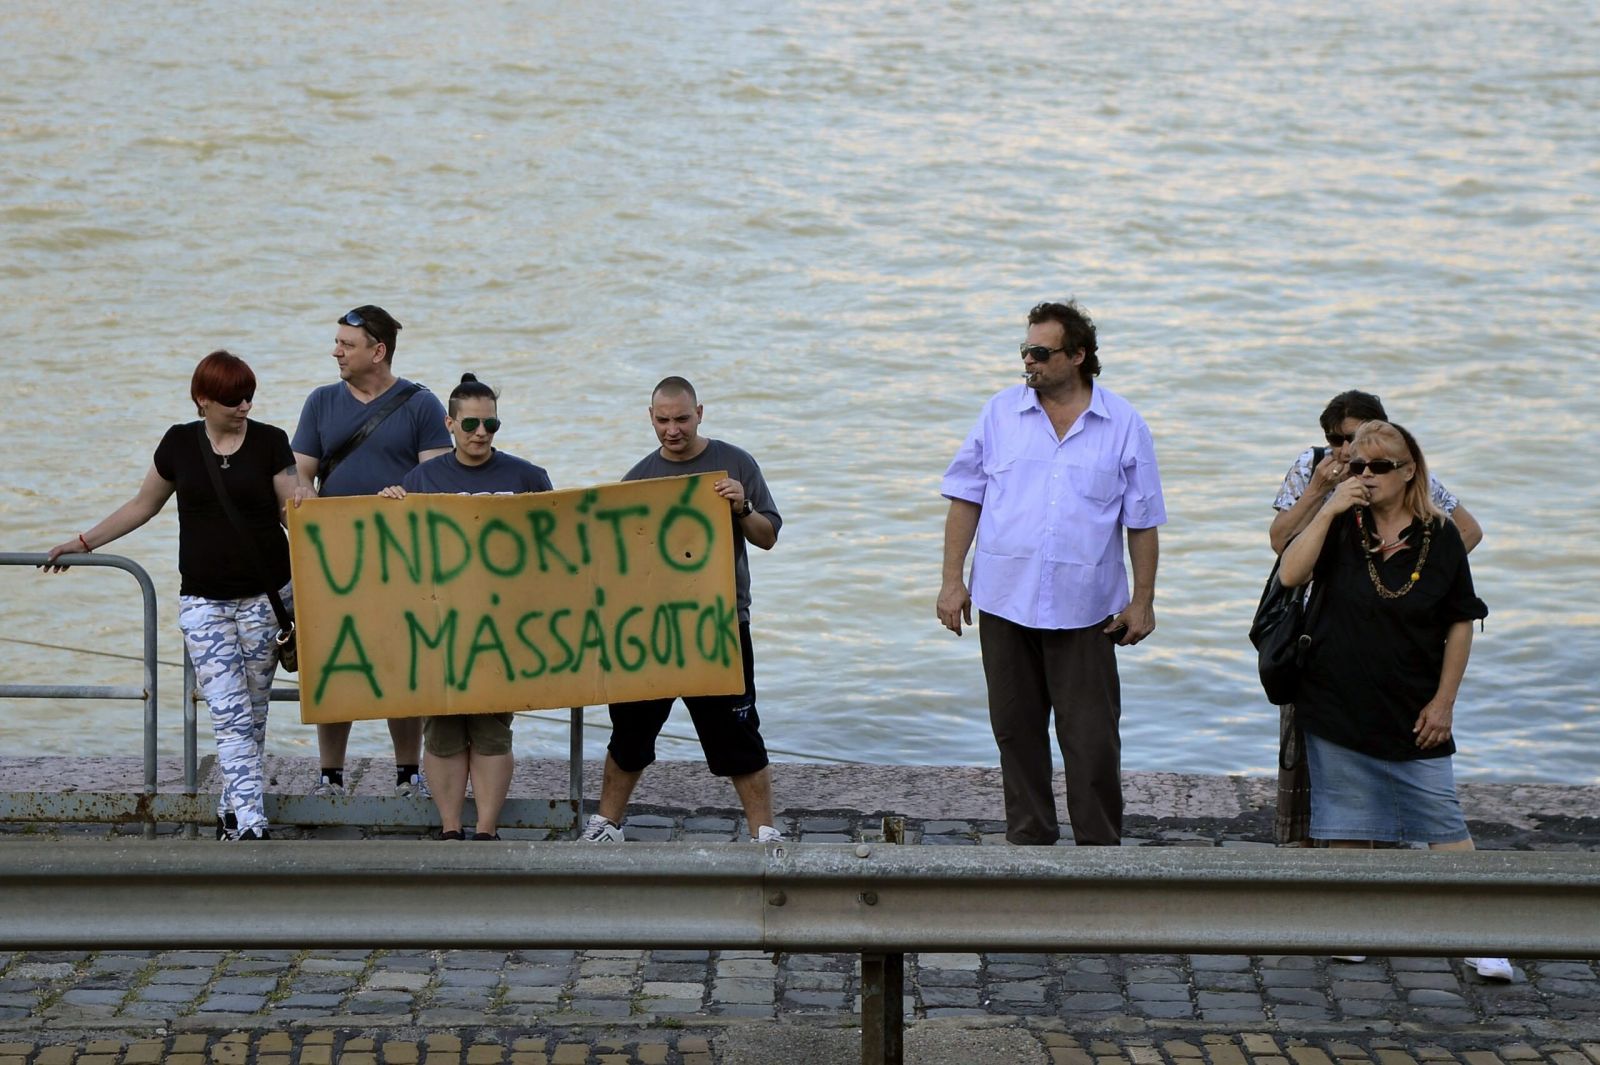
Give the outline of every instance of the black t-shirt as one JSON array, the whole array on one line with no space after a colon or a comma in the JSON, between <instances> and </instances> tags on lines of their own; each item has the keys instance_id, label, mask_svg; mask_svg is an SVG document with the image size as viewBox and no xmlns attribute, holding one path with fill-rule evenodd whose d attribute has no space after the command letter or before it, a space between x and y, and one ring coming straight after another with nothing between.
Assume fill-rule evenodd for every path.
<instances>
[{"instance_id":1,"label":"black t-shirt","mask_svg":"<svg viewBox=\"0 0 1600 1065\"><path fill-rule=\"evenodd\" d=\"M1315 568L1314 608L1310 631L1313 641L1294 704L1307 732L1347 748L1384 760L1397 761L1446 756L1456 752L1453 740L1425 750L1417 748L1412 729L1419 713L1438 690L1447 632L1454 623L1487 617L1487 607L1475 594L1464 545L1453 522L1434 519L1428 556L1415 586L1401 598L1383 598L1374 586L1351 510L1333 519ZM1379 578L1390 591L1404 587L1417 565L1425 527L1415 519L1406 534L1409 547L1384 560L1372 556Z\"/></svg>"},{"instance_id":2,"label":"black t-shirt","mask_svg":"<svg viewBox=\"0 0 1600 1065\"><path fill-rule=\"evenodd\" d=\"M203 463L221 463L197 429L198 421L170 427L153 456L157 474L176 485L180 531L179 568L182 579L179 593L215 599L239 599L263 594L287 584L290 574L287 540L279 520L279 505L273 483L274 476L295 465L286 432L275 426L248 420L245 438L237 452L227 457L228 469L218 469L235 507L255 540L266 573L260 571L254 556L237 543L239 534L217 499L212 479Z\"/></svg>"}]
</instances>

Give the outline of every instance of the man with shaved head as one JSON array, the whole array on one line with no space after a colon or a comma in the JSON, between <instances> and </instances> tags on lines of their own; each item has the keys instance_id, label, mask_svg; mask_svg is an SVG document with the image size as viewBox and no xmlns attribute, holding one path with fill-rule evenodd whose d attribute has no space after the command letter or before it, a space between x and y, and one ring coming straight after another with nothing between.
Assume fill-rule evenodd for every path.
<instances>
[{"instance_id":1,"label":"man with shaved head","mask_svg":"<svg viewBox=\"0 0 1600 1065\"><path fill-rule=\"evenodd\" d=\"M767 756L756 706L750 626L750 582L746 543L770 551L783 522L758 464L750 454L731 444L699 435L703 411L691 382L673 375L655 385L648 412L659 446L634 465L622 479L626 481L723 472L712 487L730 506L729 518L735 549L735 575L745 691L737 695L684 696L711 773L730 778L744 810L751 838L760 843L783 839L774 822ZM655 740L668 717L675 695L609 706L613 730L605 762L598 812L589 819L582 839L597 843L622 842L625 808L644 769L656 759Z\"/></svg>"}]
</instances>

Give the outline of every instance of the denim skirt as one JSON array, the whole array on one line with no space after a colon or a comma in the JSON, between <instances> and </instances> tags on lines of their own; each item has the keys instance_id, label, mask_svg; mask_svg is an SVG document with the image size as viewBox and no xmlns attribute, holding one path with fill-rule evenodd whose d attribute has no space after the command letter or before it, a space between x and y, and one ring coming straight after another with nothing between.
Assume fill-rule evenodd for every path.
<instances>
[{"instance_id":1,"label":"denim skirt","mask_svg":"<svg viewBox=\"0 0 1600 1065\"><path fill-rule=\"evenodd\" d=\"M1455 791L1451 757L1390 761L1368 756L1306 732L1306 756L1311 785L1311 837L1324 840L1368 840L1404 843L1452 843L1470 838Z\"/></svg>"}]
</instances>

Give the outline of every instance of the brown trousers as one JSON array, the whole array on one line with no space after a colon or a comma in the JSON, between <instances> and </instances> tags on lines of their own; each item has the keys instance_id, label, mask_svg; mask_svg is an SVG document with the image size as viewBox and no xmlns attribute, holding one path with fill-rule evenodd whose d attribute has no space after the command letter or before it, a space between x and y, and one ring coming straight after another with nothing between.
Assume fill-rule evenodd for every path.
<instances>
[{"instance_id":1,"label":"brown trousers","mask_svg":"<svg viewBox=\"0 0 1600 1065\"><path fill-rule=\"evenodd\" d=\"M1053 769L1048 730L1053 707L1057 740L1063 757L1070 825L1077 845L1119 845L1124 801L1120 789L1120 684L1113 641L1101 631L1105 622L1077 630L1032 629L987 613L980 613L979 631L994 735L999 749L1009 842L1020 845L1052 845L1061 837L1053 791Z\"/></svg>"}]
</instances>

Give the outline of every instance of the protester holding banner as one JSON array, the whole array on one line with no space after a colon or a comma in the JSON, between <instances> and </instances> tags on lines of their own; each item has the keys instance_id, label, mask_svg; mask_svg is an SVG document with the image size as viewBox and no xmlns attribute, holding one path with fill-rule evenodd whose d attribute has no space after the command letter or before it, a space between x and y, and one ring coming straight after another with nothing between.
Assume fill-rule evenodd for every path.
<instances>
[{"instance_id":1,"label":"protester holding banner","mask_svg":"<svg viewBox=\"0 0 1600 1065\"><path fill-rule=\"evenodd\" d=\"M146 524L176 492L179 505L179 625L212 720L222 778L222 795L218 813L218 838L252 841L270 838L264 807L263 755L269 692L277 663L276 641L281 626L268 592L275 592L286 607L292 602L289 555L282 524L284 506L294 495L299 480L287 435L281 428L249 420L257 380L246 362L221 349L201 359L191 379L191 396L201 420L172 426L161 441L136 495L95 526L48 551L47 571L59 572L71 566L70 555L91 552ZM240 550L240 536L252 537L256 551ZM218 484L229 495L226 503L218 494Z\"/></svg>"},{"instance_id":2,"label":"protester holding banner","mask_svg":"<svg viewBox=\"0 0 1600 1065\"><path fill-rule=\"evenodd\" d=\"M366 304L340 316L332 353L338 364L341 381L316 388L305 401L292 444L301 479L323 497L369 495L398 482L417 465L448 452L451 438L444 428L444 409L433 394L421 386L393 375L392 364L400 323L381 307ZM419 760L421 732L417 718L389 719L396 764L396 795L409 796L420 790ZM314 792L323 796L344 794L343 768L351 723L318 724L317 730L322 777Z\"/></svg>"},{"instance_id":3,"label":"protester holding banner","mask_svg":"<svg viewBox=\"0 0 1600 1065\"><path fill-rule=\"evenodd\" d=\"M684 696L711 773L730 778L743 807L751 837L761 843L784 839L774 824L768 763L757 711L750 626L750 581L746 542L768 551L774 546L783 522L757 462L747 452L730 444L698 435L704 413L691 382L675 376L663 380L653 389L648 415L660 446L634 465L622 479L628 481L721 472L712 487L729 505L735 553L735 584L745 689L738 695ZM620 826L632 793L644 770L656 759L655 742L670 713L675 695L609 705L613 731L605 762L598 812L589 819L582 838L590 842L621 842L624 837Z\"/></svg>"},{"instance_id":4,"label":"protester holding banner","mask_svg":"<svg viewBox=\"0 0 1600 1065\"><path fill-rule=\"evenodd\" d=\"M477 815L473 840L498 840L497 823L513 777L512 712L493 714L462 714L427 717L424 726L424 765L434 803L441 816L441 840L465 840L462 818L468 782L472 785ZM497 414L497 393L468 372L450 395L445 425L455 442L454 450L416 466L399 485L385 487L379 495L402 500L408 493L509 494L552 491L553 486L545 469L494 449L493 440L502 424Z\"/></svg>"}]
</instances>

